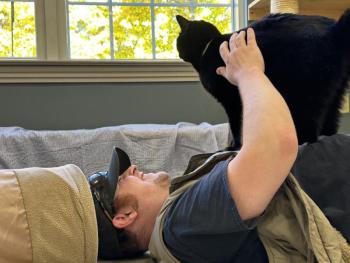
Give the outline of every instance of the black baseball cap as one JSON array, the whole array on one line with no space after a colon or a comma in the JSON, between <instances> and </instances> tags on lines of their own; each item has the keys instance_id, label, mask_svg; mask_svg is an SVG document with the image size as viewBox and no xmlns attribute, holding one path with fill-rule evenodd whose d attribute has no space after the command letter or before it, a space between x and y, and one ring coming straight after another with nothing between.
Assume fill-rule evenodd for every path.
<instances>
[{"instance_id":1,"label":"black baseball cap","mask_svg":"<svg viewBox=\"0 0 350 263\"><path fill-rule=\"evenodd\" d=\"M114 196L115 194L119 176L125 172L131 165L129 156L121 149L117 147L114 147L108 171L95 173L88 178L92 194L95 207L98 229L98 236L99 240L98 249L98 257L101 259L114 259L123 258L123 254L120 245L120 241L118 238L121 234L123 230L118 229L113 226L112 221L115 214L114 205Z\"/></svg>"}]
</instances>

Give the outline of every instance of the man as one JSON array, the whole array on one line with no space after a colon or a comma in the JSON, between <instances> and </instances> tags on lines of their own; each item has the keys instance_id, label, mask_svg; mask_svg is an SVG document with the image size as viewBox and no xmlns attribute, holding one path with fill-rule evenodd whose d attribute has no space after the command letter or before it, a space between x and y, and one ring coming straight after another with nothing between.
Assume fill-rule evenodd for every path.
<instances>
[{"instance_id":1,"label":"man","mask_svg":"<svg viewBox=\"0 0 350 263\"><path fill-rule=\"evenodd\" d=\"M103 180L96 176L90 181L94 195L100 237L99 254L101 258L115 258L136 255L145 251L149 248L156 258L165 262L267 262L271 256L262 242L262 228L258 235L257 227L262 217L266 217L270 210L266 210L286 179L297 156L298 144L295 128L288 107L283 99L264 73L264 61L255 39L254 31L248 28L246 41L246 32L242 31L238 34L233 34L229 43L225 42L220 46L220 53L226 65L217 69L217 73L238 87L243 102L243 147L238 153L219 153L210 157L206 155L192 158L183 179L175 179L170 183L169 176L164 172L145 174L137 169L122 150L115 148L116 165L112 165L108 174L102 175ZM107 189L108 198L102 197ZM112 224L115 228L111 234ZM299 259L299 254L293 258Z\"/></svg>"}]
</instances>

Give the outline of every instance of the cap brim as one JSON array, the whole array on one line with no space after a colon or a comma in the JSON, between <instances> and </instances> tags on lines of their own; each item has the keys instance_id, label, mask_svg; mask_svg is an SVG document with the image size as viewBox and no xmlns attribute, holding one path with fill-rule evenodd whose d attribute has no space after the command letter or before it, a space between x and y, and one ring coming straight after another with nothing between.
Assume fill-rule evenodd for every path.
<instances>
[{"instance_id":1,"label":"cap brim","mask_svg":"<svg viewBox=\"0 0 350 263\"><path fill-rule=\"evenodd\" d=\"M114 198L119 176L123 174L131 165L131 163L128 155L121 149L115 146L112 153L112 157L110 162L109 169L107 174L107 178L110 190L111 191L110 196Z\"/></svg>"}]
</instances>

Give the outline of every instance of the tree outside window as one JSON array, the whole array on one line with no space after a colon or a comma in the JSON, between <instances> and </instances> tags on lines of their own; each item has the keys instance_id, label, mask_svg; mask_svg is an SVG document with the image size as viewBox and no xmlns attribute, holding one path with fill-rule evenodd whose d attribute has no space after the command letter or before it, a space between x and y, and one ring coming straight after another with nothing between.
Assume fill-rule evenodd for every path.
<instances>
[{"instance_id":1,"label":"tree outside window","mask_svg":"<svg viewBox=\"0 0 350 263\"><path fill-rule=\"evenodd\" d=\"M190 19L202 19L215 24L222 33L232 32L237 18L237 0L232 1L228 0L71 0L65 1L66 8L61 14L56 15L63 17L68 24L63 33L67 36L67 40L59 43L67 52L69 59L123 60L138 59L146 60L159 59L177 59L176 40L180 30L175 18L179 14ZM44 8L37 5L39 1L47 0L0 0L0 58L41 58L37 43L38 33L45 38L45 33L36 30L41 30L36 24L36 15L44 14ZM51 41L43 41L46 45Z\"/></svg>"}]
</instances>

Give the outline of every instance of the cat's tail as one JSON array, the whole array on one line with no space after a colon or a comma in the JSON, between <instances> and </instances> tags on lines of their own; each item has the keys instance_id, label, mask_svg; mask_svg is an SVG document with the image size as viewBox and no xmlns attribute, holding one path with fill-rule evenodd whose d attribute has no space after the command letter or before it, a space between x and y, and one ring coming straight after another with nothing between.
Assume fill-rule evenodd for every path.
<instances>
[{"instance_id":1,"label":"cat's tail","mask_svg":"<svg viewBox=\"0 0 350 263\"><path fill-rule=\"evenodd\" d=\"M343 13L343 14L335 25L334 32L339 44L343 47L350 51L350 8Z\"/></svg>"}]
</instances>

